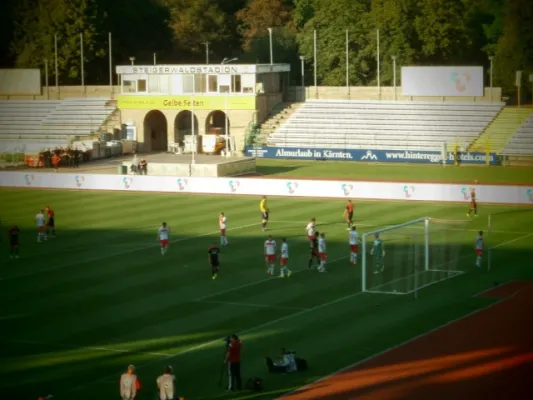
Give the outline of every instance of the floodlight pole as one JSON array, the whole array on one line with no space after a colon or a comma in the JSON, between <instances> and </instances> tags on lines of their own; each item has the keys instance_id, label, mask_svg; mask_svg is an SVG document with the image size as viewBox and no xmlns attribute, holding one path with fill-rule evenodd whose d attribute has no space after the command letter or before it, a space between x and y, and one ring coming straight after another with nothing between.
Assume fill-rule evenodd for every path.
<instances>
[{"instance_id":1,"label":"floodlight pole","mask_svg":"<svg viewBox=\"0 0 533 400\"><path fill-rule=\"evenodd\" d=\"M349 97L350 95L350 91L349 72L349 30L347 29L345 35L346 33L346 41L345 45L346 49L346 83L347 93Z\"/></svg>"},{"instance_id":2,"label":"floodlight pole","mask_svg":"<svg viewBox=\"0 0 533 400\"><path fill-rule=\"evenodd\" d=\"M191 129L192 135L193 149L191 163L193 165L195 164L196 160L197 144L195 134L195 120L194 105L195 83L195 76L193 73L193 92L191 98Z\"/></svg>"},{"instance_id":3,"label":"floodlight pole","mask_svg":"<svg viewBox=\"0 0 533 400\"><path fill-rule=\"evenodd\" d=\"M315 96L318 100L318 95L317 76L317 31L315 28L314 33L314 41L313 45L314 49L314 80L315 92Z\"/></svg>"},{"instance_id":4,"label":"floodlight pole","mask_svg":"<svg viewBox=\"0 0 533 400\"><path fill-rule=\"evenodd\" d=\"M493 101L493 63L494 57L492 56L489 57L490 63L490 80L489 84L490 84L489 90L490 102L491 104Z\"/></svg>"},{"instance_id":5,"label":"floodlight pole","mask_svg":"<svg viewBox=\"0 0 533 400\"><path fill-rule=\"evenodd\" d=\"M206 64L209 64L209 42L206 41L205 43L206 53Z\"/></svg>"},{"instance_id":6,"label":"floodlight pole","mask_svg":"<svg viewBox=\"0 0 533 400\"><path fill-rule=\"evenodd\" d=\"M379 29L377 29L377 52L376 56L377 60L377 79L378 95L378 99L381 100L381 94L380 75L380 38Z\"/></svg>"},{"instance_id":7,"label":"floodlight pole","mask_svg":"<svg viewBox=\"0 0 533 400\"><path fill-rule=\"evenodd\" d=\"M114 92L113 87L113 80L112 61L112 34L110 31L108 34L109 55L109 83L111 96L113 97Z\"/></svg>"},{"instance_id":8,"label":"floodlight pole","mask_svg":"<svg viewBox=\"0 0 533 400\"><path fill-rule=\"evenodd\" d=\"M269 27L268 30L269 34L269 38L270 54L270 63L272 66L274 62L273 55L273 50L272 33L272 28Z\"/></svg>"},{"instance_id":9,"label":"floodlight pole","mask_svg":"<svg viewBox=\"0 0 533 400\"><path fill-rule=\"evenodd\" d=\"M398 100L397 99L396 80L396 56L392 56L393 64L393 83L394 97L394 101Z\"/></svg>"},{"instance_id":10,"label":"floodlight pole","mask_svg":"<svg viewBox=\"0 0 533 400\"><path fill-rule=\"evenodd\" d=\"M59 85L59 78L58 57L58 42L57 35L54 35L54 47L55 67L55 77L56 95L59 99L60 98Z\"/></svg>"},{"instance_id":11,"label":"floodlight pole","mask_svg":"<svg viewBox=\"0 0 533 400\"><path fill-rule=\"evenodd\" d=\"M153 56L153 64L154 66L157 65L157 61L156 54L154 51Z\"/></svg>"},{"instance_id":12,"label":"floodlight pole","mask_svg":"<svg viewBox=\"0 0 533 400\"><path fill-rule=\"evenodd\" d=\"M81 73L81 84L83 92L84 94L85 92L85 88L84 69L84 54L83 37L83 33L80 33L80 53Z\"/></svg>"},{"instance_id":13,"label":"floodlight pole","mask_svg":"<svg viewBox=\"0 0 533 400\"><path fill-rule=\"evenodd\" d=\"M305 100L305 68L304 64L305 58L304 56L300 56L301 66L301 78L302 96L302 100Z\"/></svg>"},{"instance_id":14,"label":"floodlight pole","mask_svg":"<svg viewBox=\"0 0 533 400\"><path fill-rule=\"evenodd\" d=\"M47 100L49 100L49 78L48 63L48 59L44 59L45 73L45 78L46 96Z\"/></svg>"}]
</instances>

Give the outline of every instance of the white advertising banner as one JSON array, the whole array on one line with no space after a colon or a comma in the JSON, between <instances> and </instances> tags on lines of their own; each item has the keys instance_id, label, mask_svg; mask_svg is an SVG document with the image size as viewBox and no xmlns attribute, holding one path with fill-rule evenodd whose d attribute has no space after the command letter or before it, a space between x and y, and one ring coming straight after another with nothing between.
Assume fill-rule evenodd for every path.
<instances>
[{"instance_id":1,"label":"white advertising banner","mask_svg":"<svg viewBox=\"0 0 533 400\"><path fill-rule=\"evenodd\" d=\"M296 180L249 178L209 178L132 176L83 174L0 172L0 187L11 187L117 191L152 192L234 195L261 195L317 198L315 197L416 201L457 202L469 201L472 187L476 192L479 202L488 203L533 205L533 186L481 185L472 185L416 183L340 181Z\"/></svg>"},{"instance_id":2,"label":"white advertising banner","mask_svg":"<svg viewBox=\"0 0 533 400\"><path fill-rule=\"evenodd\" d=\"M402 67L402 75L401 79L402 87L402 92L404 96L436 96L440 97L444 96L453 97L463 96L468 97L480 97L484 95L484 86L483 67L459 66L457 67Z\"/></svg>"}]
</instances>

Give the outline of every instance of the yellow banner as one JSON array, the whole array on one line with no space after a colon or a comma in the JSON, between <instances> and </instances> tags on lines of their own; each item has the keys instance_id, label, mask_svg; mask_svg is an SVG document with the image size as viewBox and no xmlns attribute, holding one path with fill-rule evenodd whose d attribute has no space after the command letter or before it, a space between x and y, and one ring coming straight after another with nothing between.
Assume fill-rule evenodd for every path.
<instances>
[{"instance_id":1,"label":"yellow banner","mask_svg":"<svg viewBox=\"0 0 533 400\"><path fill-rule=\"evenodd\" d=\"M157 109L161 110L166 109L178 110L185 109L189 110L193 108L199 110L256 110L255 95L228 95L226 101L226 96L211 96L207 95L183 96L167 96L119 95L117 98L117 104L119 109Z\"/></svg>"}]
</instances>

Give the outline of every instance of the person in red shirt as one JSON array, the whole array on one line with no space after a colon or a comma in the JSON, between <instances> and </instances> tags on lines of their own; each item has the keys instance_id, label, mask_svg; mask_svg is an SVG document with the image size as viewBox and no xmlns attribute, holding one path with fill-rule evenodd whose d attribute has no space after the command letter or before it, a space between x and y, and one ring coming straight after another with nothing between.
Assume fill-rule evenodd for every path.
<instances>
[{"instance_id":1,"label":"person in red shirt","mask_svg":"<svg viewBox=\"0 0 533 400\"><path fill-rule=\"evenodd\" d=\"M224 363L228 365L228 379L229 377L228 391L238 390L242 390L242 383L240 363L241 361L241 352L242 344L237 335L233 334L229 343L224 361Z\"/></svg>"},{"instance_id":2,"label":"person in red shirt","mask_svg":"<svg viewBox=\"0 0 533 400\"><path fill-rule=\"evenodd\" d=\"M353 220L354 206L351 200L348 200L348 202L346 206L344 216L345 214L345 219L347 223L348 227L347 230L350 230L353 225Z\"/></svg>"},{"instance_id":3,"label":"person in red shirt","mask_svg":"<svg viewBox=\"0 0 533 400\"><path fill-rule=\"evenodd\" d=\"M48 217L48 220L46 226L46 235L49 236L54 237L56 236L55 225L55 214L53 210L51 209L49 205L45 207L45 211Z\"/></svg>"}]
</instances>

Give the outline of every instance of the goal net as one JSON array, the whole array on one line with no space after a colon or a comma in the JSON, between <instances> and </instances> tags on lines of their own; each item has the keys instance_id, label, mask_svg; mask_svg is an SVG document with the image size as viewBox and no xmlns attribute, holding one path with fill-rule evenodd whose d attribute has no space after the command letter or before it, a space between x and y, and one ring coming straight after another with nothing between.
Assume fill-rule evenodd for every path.
<instances>
[{"instance_id":1,"label":"goal net","mask_svg":"<svg viewBox=\"0 0 533 400\"><path fill-rule=\"evenodd\" d=\"M470 220L442 220L426 217L405 223L365 233L362 237L362 291L367 292L395 294L417 294L418 290L441 281L455 277L463 273L461 266L465 265L467 255L472 255L465 246L465 233Z\"/></svg>"}]
</instances>

